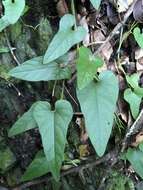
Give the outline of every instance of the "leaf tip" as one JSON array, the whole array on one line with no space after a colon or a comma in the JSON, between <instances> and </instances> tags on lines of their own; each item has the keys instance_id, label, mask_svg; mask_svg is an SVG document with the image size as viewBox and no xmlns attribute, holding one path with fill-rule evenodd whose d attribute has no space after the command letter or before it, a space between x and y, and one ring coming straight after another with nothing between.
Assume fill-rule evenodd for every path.
<instances>
[{"instance_id":1,"label":"leaf tip","mask_svg":"<svg viewBox=\"0 0 143 190\"><path fill-rule=\"evenodd\" d=\"M14 136L15 135L16 135L14 131L13 132L13 128L11 128L8 133L8 137L10 138Z\"/></svg>"},{"instance_id":2,"label":"leaf tip","mask_svg":"<svg viewBox=\"0 0 143 190\"><path fill-rule=\"evenodd\" d=\"M105 149L96 149L96 152L99 157L102 157L104 155L105 151Z\"/></svg>"}]
</instances>

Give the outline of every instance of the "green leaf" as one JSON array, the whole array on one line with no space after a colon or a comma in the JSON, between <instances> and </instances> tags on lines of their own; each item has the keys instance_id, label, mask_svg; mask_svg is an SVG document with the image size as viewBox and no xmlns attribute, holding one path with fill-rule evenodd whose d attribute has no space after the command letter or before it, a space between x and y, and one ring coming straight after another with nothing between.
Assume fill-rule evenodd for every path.
<instances>
[{"instance_id":1,"label":"green leaf","mask_svg":"<svg viewBox=\"0 0 143 190\"><path fill-rule=\"evenodd\" d=\"M0 53L8 53L10 51L9 48L5 47L1 47L3 48L0 48Z\"/></svg>"},{"instance_id":2,"label":"green leaf","mask_svg":"<svg viewBox=\"0 0 143 190\"><path fill-rule=\"evenodd\" d=\"M99 76L100 81L96 83L93 80L88 86L81 90L77 90L77 96L79 100L82 112L83 112L85 119L86 128L89 135L89 137L98 155L101 156L104 154L111 132L112 128L114 113L116 107L116 103L118 95L118 83L117 79L113 74L113 73L109 71L102 72Z\"/></svg>"},{"instance_id":3,"label":"green leaf","mask_svg":"<svg viewBox=\"0 0 143 190\"><path fill-rule=\"evenodd\" d=\"M139 75L140 74L136 73L131 75L129 76L130 75L126 75L126 79L129 85L134 89L138 88Z\"/></svg>"},{"instance_id":4,"label":"green leaf","mask_svg":"<svg viewBox=\"0 0 143 190\"><path fill-rule=\"evenodd\" d=\"M92 4L95 9L98 9L101 3L101 0L90 0Z\"/></svg>"},{"instance_id":5,"label":"green leaf","mask_svg":"<svg viewBox=\"0 0 143 190\"><path fill-rule=\"evenodd\" d=\"M60 100L56 102L54 111L51 110L51 106L48 102L40 101L37 104L34 109L33 115L39 127L39 130L42 138L42 142L45 154L48 162L49 168L55 179L58 180L59 178L61 165L64 158L64 151L66 140L68 125L71 120L73 112L70 103L64 100Z\"/></svg>"},{"instance_id":6,"label":"green leaf","mask_svg":"<svg viewBox=\"0 0 143 190\"><path fill-rule=\"evenodd\" d=\"M25 0L15 0L13 4L12 0L6 0L2 1L2 2L4 6L4 15L0 20L0 32L6 27L11 24L12 24L16 23L19 18L21 15L24 9L25 5Z\"/></svg>"},{"instance_id":7,"label":"green leaf","mask_svg":"<svg viewBox=\"0 0 143 190\"><path fill-rule=\"evenodd\" d=\"M9 168L10 167L13 165L16 160L13 153L11 151L8 147L6 149L2 150L0 150L0 173L2 173L6 172Z\"/></svg>"},{"instance_id":8,"label":"green leaf","mask_svg":"<svg viewBox=\"0 0 143 190\"><path fill-rule=\"evenodd\" d=\"M17 120L9 131L8 136L11 137L15 135L17 135L26 131L37 127L36 121L35 120L33 116L33 108L34 108L36 104L37 103L33 104L31 108L26 112Z\"/></svg>"},{"instance_id":9,"label":"green leaf","mask_svg":"<svg viewBox=\"0 0 143 190\"><path fill-rule=\"evenodd\" d=\"M128 89L125 90L124 95L124 99L129 103L132 115L134 119L136 119L139 113L139 109L141 101L141 97L135 94L132 90L128 88Z\"/></svg>"},{"instance_id":10,"label":"green leaf","mask_svg":"<svg viewBox=\"0 0 143 190\"><path fill-rule=\"evenodd\" d=\"M86 34L86 30L82 27L77 27L77 29L73 30L72 27L73 27L75 23L75 19L73 15L67 14L63 16L60 21L60 26L59 30L55 36L54 37L48 48L44 57L43 63L46 64L52 61L65 54L71 47L80 42L83 40Z\"/></svg>"},{"instance_id":11,"label":"green leaf","mask_svg":"<svg viewBox=\"0 0 143 190\"><path fill-rule=\"evenodd\" d=\"M16 77L16 78L25 80L30 81L42 81L57 80L70 78L71 72L70 73L70 68L66 67L60 67L60 64L62 64L64 65L62 58L59 59L54 62L52 62L47 65L42 64L43 57L37 57L35 58L34 58L25 62L19 66L16 67L9 72L10 76Z\"/></svg>"},{"instance_id":12,"label":"green leaf","mask_svg":"<svg viewBox=\"0 0 143 190\"><path fill-rule=\"evenodd\" d=\"M131 164L136 173L143 179L143 152L137 149L133 149L129 148L126 154L126 156L128 160Z\"/></svg>"},{"instance_id":13,"label":"green leaf","mask_svg":"<svg viewBox=\"0 0 143 190\"><path fill-rule=\"evenodd\" d=\"M136 41L141 48L143 48L143 32L142 34L139 27L135 27L133 31L134 37Z\"/></svg>"},{"instance_id":14,"label":"green leaf","mask_svg":"<svg viewBox=\"0 0 143 190\"><path fill-rule=\"evenodd\" d=\"M10 24L7 19L7 18L3 16L0 20L0 32L3 32L1 31L10 25Z\"/></svg>"},{"instance_id":15,"label":"green leaf","mask_svg":"<svg viewBox=\"0 0 143 190\"><path fill-rule=\"evenodd\" d=\"M97 69L103 65L103 61L98 57L94 57L91 52L90 49L89 49L85 47L81 47L79 50L79 56L77 62L77 81L78 87L79 89L83 89L85 87L93 80L96 73L97 73Z\"/></svg>"},{"instance_id":16,"label":"green leaf","mask_svg":"<svg viewBox=\"0 0 143 190\"><path fill-rule=\"evenodd\" d=\"M127 81L133 89L136 94L142 97L143 97L143 88L139 87L139 84L138 84L140 76L138 73L134 73L136 74L132 74L131 76L126 75L126 79Z\"/></svg>"},{"instance_id":17,"label":"green leaf","mask_svg":"<svg viewBox=\"0 0 143 190\"><path fill-rule=\"evenodd\" d=\"M139 144L139 150L143 152L143 142Z\"/></svg>"},{"instance_id":18,"label":"green leaf","mask_svg":"<svg viewBox=\"0 0 143 190\"><path fill-rule=\"evenodd\" d=\"M49 168L47 160L43 151L39 151L34 159L31 163L26 170L26 171L22 177L21 181L23 182L26 181L31 180L35 178L39 177L48 173L49 172Z\"/></svg>"}]
</instances>

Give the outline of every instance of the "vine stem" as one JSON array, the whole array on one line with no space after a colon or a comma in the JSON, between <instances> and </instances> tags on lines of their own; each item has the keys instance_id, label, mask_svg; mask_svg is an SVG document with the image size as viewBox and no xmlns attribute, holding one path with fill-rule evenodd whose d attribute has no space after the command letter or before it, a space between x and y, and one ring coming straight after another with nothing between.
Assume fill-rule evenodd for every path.
<instances>
[{"instance_id":1,"label":"vine stem","mask_svg":"<svg viewBox=\"0 0 143 190\"><path fill-rule=\"evenodd\" d=\"M118 159L118 150L112 150L112 151L108 153L104 156L96 160L95 157L92 157L91 161L88 160L88 162L82 165L80 165L76 167L74 167L66 171L64 171L61 173L61 177L64 177L70 174L80 173L80 172L90 168L92 168L99 165L103 163L107 163L108 162L110 163L112 161L111 167L112 165L112 167L117 163ZM22 183L14 187L9 188L12 190L14 190L23 189L23 190L29 187L31 187L35 185L41 184L46 182L46 183L50 182L53 178L52 176L45 176L45 177L37 179L37 180L30 181L28 182Z\"/></svg>"},{"instance_id":2,"label":"vine stem","mask_svg":"<svg viewBox=\"0 0 143 190\"><path fill-rule=\"evenodd\" d=\"M5 29L4 32L4 33L8 47L12 56L14 60L19 67L20 63L17 58L13 51L13 47L12 49L7 33Z\"/></svg>"},{"instance_id":3,"label":"vine stem","mask_svg":"<svg viewBox=\"0 0 143 190\"><path fill-rule=\"evenodd\" d=\"M78 28L77 27L76 22L76 14L75 7L74 0L71 0L71 4L72 14L73 14L75 18L75 22L74 29Z\"/></svg>"},{"instance_id":4,"label":"vine stem","mask_svg":"<svg viewBox=\"0 0 143 190\"><path fill-rule=\"evenodd\" d=\"M65 84L65 80L63 80L62 89L61 95L61 99L65 98L64 97L64 90Z\"/></svg>"},{"instance_id":5,"label":"vine stem","mask_svg":"<svg viewBox=\"0 0 143 190\"><path fill-rule=\"evenodd\" d=\"M74 30L78 29L77 28L76 20L76 16L75 5L74 0L71 0L71 5L72 13L75 18ZM77 53L79 49L79 44L77 44Z\"/></svg>"},{"instance_id":6,"label":"vine stem","mask_svg":"<svg viewBox=\"0 0 143 190\"><path fill-rule=\"evenodd\" d=\"M57 80L55 80L52 93L52 97L54 97L55 93L56 83L57 85Z\"/></svg>"}]
</instances>

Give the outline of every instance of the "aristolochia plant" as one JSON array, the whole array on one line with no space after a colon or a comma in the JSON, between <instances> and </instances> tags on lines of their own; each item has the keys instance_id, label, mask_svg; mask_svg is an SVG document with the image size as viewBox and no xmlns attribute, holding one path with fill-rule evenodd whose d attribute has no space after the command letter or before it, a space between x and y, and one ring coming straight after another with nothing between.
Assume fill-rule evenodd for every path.
<instances>
[{"instance_id":1,"label":"aristolochia plant","mask_svg":"<svg viewBox=\"0 0 143 190\"><path fill-rule=\"evenodd\" d=\"M104 154L111 132L112 128L114 112L116 107L116 103L118 95L118 84L117 79L111 71L104 71L98 75L97 71L104 63L100 57L95 57L88 48L80 46L77 50L77 62L76 66L77 72L77 97L80 103L82 113L84 114L86 128L90 139L98 155L101 156ZM67 130L73 114L72 105L67 101L62 98L55 103L54 108L46 101L38 101L33 104L30 109L19 118L12 127L9 132L9 137L13 136L34 128L38 127L41 137L43 146L43 150L38 153L35 158L26 171L22 179L23 181L38 177L50 171L55 179L58 180L60 176L60 171L62 163L64 159L64 152L66 141ZM81 43L87 33L84 28L80 26L73 29L76 21L74 16L70 14L66 14L61 18L59 30L51 42L44 56L33 58L14 68L9 73L10 75L19 79L30 81L46 81L55 80L53 81L70 79L71 75L71 67L68 61L68 56L67 52L76 44ZM101 1L91 1L98 7ZM22 3L18 9L20 14L23 8ZM7 18L10 13L10 12L7 13ZM11 11L8 7L7 11ZM15 17L14 23L17 19Z\"/></svg>"}]
</instances>

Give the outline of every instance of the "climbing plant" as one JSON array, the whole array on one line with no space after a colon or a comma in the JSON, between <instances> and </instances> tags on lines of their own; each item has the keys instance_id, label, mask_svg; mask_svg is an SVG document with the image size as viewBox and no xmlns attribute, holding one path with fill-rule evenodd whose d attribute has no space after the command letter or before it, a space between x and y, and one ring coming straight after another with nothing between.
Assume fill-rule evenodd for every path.
<instances>
[{"instance_id":1,"label":"climbing plant","mask_svg":"<svg viewBox=\"0 0 143 190\"><path fill-rule=\"evenodd\" d=\"M118 96L118 82L116 76L110 71L104 71L99 73L98 69L104 65L102 58L98 56L94 56L89 48L83 46L82 42L88 32L81 26L76 26L76 22L75 15L69 14L65 14L60 20L59 25L59 29L53 38L44 55L43 56L35 57L10 70L9 75L18 79L29 81L56 81L55 82L62 80L64 84L64 81L71 78L72 71L71 68L71 64L68 59L70 49L77 45L76 52L76 58L75 65L77 73L77 84L76 91L80 106L85 119L85 126L92 144L98 156L102 156L104 153L111 133L113 122L114 114L116 107L116 103ZM55 180L59 181L61 165L64 160L64 148L65 150L67 131L73 116L73 109L71 104L64 95L64 85L63 86L61 92L61 98L53 104L47 101L38 101L33 104L30 109L21 116L13 125L9 132L9 137L16 135L37 127L41 136L43 146L43 150L38 153L33 161L28 168L22 178L23 181L38 177L46 173L51 172ZM13 24L17 21L24 10L25 4L25 0L17 0L13 1L9 0L5 0L3 3L5 10L4 16L0 19L0 32L9 25ZM100 4L100 0L90 1L97 10Z\"/></svg>"}]
</instances>

